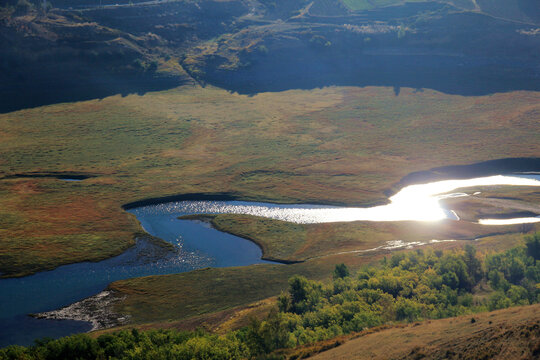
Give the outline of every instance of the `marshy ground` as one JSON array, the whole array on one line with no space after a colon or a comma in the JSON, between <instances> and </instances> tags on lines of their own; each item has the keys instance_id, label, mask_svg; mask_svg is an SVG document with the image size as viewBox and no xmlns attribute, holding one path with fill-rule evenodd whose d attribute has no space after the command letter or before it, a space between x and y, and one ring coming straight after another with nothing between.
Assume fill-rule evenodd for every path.
<instances>
[{"instance_id":1,"label":"marshy ground","mask_svg":"<svg viewBox=\"0 0 540 360\"><path fill-rule=\"evenodd\" d=\"M141 230L135 219L120 208L123 204L142 199L189 193L232 193L246 200L355 204L367 205L386 201L385 192L409 173L444 165L472 163L496 158L537 156L539 152L537 123L539 93L522 91L486 96L463 97L426 90L422 92L404 88L397 97L390 87L333 87L311 90L298 90L249 96L234 94L216 88L187 86L168 91L53 105L0 115L2 150L0 193L2 227L1 232L0 271L6 276L20 276L74 262L107 258L119 253L134 244L134 234ZM53 178L12 178L13 174L28 174L38 172L74 172L94 175L84 181L68 182Z\"/></svg>"}]
</instances>

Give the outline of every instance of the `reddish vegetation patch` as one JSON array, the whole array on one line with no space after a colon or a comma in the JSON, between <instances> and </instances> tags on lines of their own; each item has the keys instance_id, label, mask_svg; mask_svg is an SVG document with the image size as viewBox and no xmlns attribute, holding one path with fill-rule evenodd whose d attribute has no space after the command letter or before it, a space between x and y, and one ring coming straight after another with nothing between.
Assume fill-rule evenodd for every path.
<instances>
[{"instance_id":1,"label":"reddish vegetation patch","mask_svg":"<svg viewBox=\"0 0 540 360\"><path fill-rule=\"evenodd\" d=\"M94 222L100 226L95 228L98 231L117 230L117 226L107 219L111 211L107 209L101 209L95 199L87 198L81 198L76 200L66 199L68 202L61 204L45 205L28 213L28 220L40 223L47 223L48 226L33 230L35 235L50 235L73 234L80 233L86 227L85 222Z\"/></svg>"},{"instance_id":2,"label":"reddish vegetation patch","mask_svg":"<svg viewBox=\"0 0 540 360\"><path fill-rule=\"evenodd\" d=\"M41 192L39 186L36 181L32 180L19 180L12 186L11 191L20 195L27 195L36 194Z\"/></svg>"}]
</instances>

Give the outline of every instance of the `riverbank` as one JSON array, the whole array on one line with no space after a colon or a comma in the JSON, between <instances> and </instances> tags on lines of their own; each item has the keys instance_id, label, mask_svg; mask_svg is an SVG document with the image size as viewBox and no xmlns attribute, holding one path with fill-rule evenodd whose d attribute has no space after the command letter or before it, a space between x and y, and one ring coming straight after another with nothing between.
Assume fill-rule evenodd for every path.
<instances>
[{"instance_id":1,"label":"riverbank","mask_svg":"<svg viewBox=\"0 0 540 360\"><path fill-rule=\"evenodd\" d=\"M94 331L123 325L129 321L129 317L115 313L112 309L113 304L123 299L115 295L112 291L106 290L95 295L57 310L29 315L38 319L61 320L69 320L84 321L90 323L92 327L89 331Z\"/></svg>"}]
</instances>

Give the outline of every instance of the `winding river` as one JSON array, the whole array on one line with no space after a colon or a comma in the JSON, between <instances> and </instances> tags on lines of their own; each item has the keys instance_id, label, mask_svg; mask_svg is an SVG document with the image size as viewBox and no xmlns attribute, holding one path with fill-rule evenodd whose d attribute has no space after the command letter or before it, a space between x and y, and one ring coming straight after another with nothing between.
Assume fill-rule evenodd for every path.
<instances>
[{"instance_id":1,"label":"winding river","mask_svg":"<svg viewBox=\"0 0 540 360\"><path fill-rule=\"evenodd\" d=\"M183 201L144 206L128 210L135 215L148 233L167 241L175 246L176 252L167 252L147 239L139 239L136 245L119 256L96 263L80 263L62 266L54 270L25 277L0 280L0 347L12 344L30 345L37 337L59 337L78 332L91 330L90 323L79 321L34 319L26 314L48 311L65 306L100 292L112 281L142 276L183 272L210 266L217 267L240 266L266 262L261 259L261 250L252 242L214 229L204 222L178 219L181 215L227 213L246 214L299 223L318 223L344 221L435 221L445 219L460 220L454 212L441 206L439 200L450 197L474 195L464 192L454 192L459 189L484 186L540 186L540 175L535 174L480 177L471 179L447 180L407 186L390 198L390 204L370 208L311 205L284 205L235 201ZM540 216L515 219L481 219L481 223L487 225L540 222Z\"/></svg>"}]
</instances>

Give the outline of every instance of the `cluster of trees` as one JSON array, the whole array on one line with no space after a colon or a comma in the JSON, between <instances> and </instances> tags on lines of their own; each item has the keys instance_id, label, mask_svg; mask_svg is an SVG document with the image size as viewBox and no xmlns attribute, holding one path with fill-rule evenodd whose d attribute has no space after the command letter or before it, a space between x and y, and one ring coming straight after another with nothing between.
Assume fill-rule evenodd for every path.
<instances>
[{"instance_id":1,"label":"cluster of trees","mask_svg":"<svg viewBox=\"0 0 540 360\"><path fill-rule=\"evenodd\" d=\"M416 250L406 253L396 253L389 259L384 259L380 267L365 268L352 277L346 265L336 265L332 282L327 284L297 276L290 278L288 292L279 295L278 306L262 321L253 319L248 327L221 335L198 331L181 332L176 330L120 331L94 338L81 334L55 340L43 340L30 347L13 346L0 350L0 359L113 359L117 358L138 359L219 359L264 358L277 349L293 347L387 323L413 321L431 318L440 318L540 302L540 233L526 238L526 246L488 255L480 259L474 247L468 245L462 250L449 252Z\"/></svg>"},{"instance_id":2,"label":"cluster of trees","mask_svg":"<svg viewBox=\"0 0 540 360\"><path fill-rule=\"evenodd\" d=\"M287 346L301 345L391 322L412 321L441 318L540 302L540 233L526 238L526 247L517 247L508 251L487 255L481 260L472 246L466 246L464 250L449 252L419 250L406 253L397 253L385 260L380 268L365 268L352 278L344 265L337 266L334 272L334 281L327 285L298 276L291 278L289 282L289 292L280 296L278 302L280 312L279 316L288 333Z\"/></svg>"},{"instance_id":3,"label":"cluster of trees","mask_svg":"<svg viewBox=\"0 0 540 360\"><path fill-rule=\"evenodd\" d=\"M219 336L200 331L153 330L141 331L134 329L130 331L120 331L110 334L102 335L96 339L84 334L74 335L56 340L38 340L34 346L27 348L16 346L10 346L0 351L0 359L41 359L46 360L59 359L76 359L80 360L89 359L177 359L241 359L249 356L244 343L237 337L235 331L225 336Z\"/></svg>"}]
</instances>

